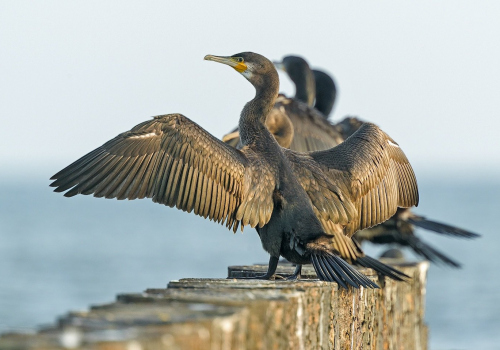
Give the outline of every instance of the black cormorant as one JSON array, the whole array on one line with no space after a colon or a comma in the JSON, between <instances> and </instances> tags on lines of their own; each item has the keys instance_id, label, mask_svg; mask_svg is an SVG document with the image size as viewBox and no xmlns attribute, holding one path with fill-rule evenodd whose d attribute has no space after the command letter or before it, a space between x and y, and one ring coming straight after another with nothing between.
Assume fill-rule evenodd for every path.
<instances>
[{"instance_id":1,"label":"black cormorant","mask_svg":"<svg viewBox=\"0 0 500 350\"><path fill-rule=\"evenodd\" d=\"M326 117L313 108L308 106L305 102L300 100L300 96L312 96L307 86L314 86L314 76L306 61L300 57L292 56L286 56L282 62L274 62L275 66L290 74L291 79L297 87L296 97L288 98L280 94L265 123L268 129L282 147L289 148L293 150L303 152L311 150L324 150L335 146L345 140L334 126L328 121ZM342 235L336 235L332 245L339 253L341 257L351 263L373 268L377 271L392 278L399 279L398 274L394 274L388 267L365 255L359 246L349 237ZM239 141L239 130L237 127L234 131L224 136L223 141L230 145L239 149L244 146ZM321 221L327 233L334 234L336 231L331 222ZM329 82L322 82L320 86L332 86ZM330 92L327 98L332 99L331 87ZM314 97L310 101L314 100Z\"/></svg>"},{"instance_id":2,"label":"black cormorant","mask_svg":"<svg viewBox=\"0 0 500 350\"><path fill-rule=\"evenodd\" d=\"M109 198L126 199L150 198L154 201L214 220L236 231L239 225L249 225L256 228L264 248L270 255L268 272L260 278L270 279L274 276L280 255L297 265L296 273L300 272L301 264L312 263L321 280L334 281L343 287L377 287L377 285L340 258L336 243L352 236L356 231L387 220L400 207L409 207L418 204L418 189L411 165L397 143L375 125L366 123L350 138L335 148L307 154L299 153L280 147L265 126L265 121L273 106L278 95L279 79L272 62L260 55L248 51L228 57L206 55L205 59L229 65L244 76L256 88L256 95L242 110L239 122L242 149L238 150L215 138L191 120L180 114L161 115L137 125L129 131L122 133L63 169L53 176L51 186L68 197L80 194ZM398 271L385 266L396 276Z\"/></svg>"}]
</instances>

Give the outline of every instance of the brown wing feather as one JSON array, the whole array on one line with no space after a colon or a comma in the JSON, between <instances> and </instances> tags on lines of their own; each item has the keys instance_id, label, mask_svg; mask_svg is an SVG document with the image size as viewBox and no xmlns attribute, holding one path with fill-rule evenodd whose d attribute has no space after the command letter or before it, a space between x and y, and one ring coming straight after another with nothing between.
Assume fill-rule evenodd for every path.
<instances>
[{"instance_id":1,"label":"brown wing feather","mask_svg":"<svg viewBox=\"0 0 500 350\"><path fill-rule=\"evenodd\" d=\"M337 251L342 258L350 263L354 263L360 257L365 256L364 252L357 246L352 237L346 236L343 232L343 226L333 222L334 221L328 220L320 219L322 225L325 231L328 235L326 237L330 246Z\"/></svg>"},{"instance_id":2,"label":"brown wing feather","mask_svg":"<svg viewBox=\"0 0 500 350\"><path fill-rule=\"evenodd\" d=\"M345 229L346 234L351 235L358 230L373 226L386 220L394 214L398 207L409 207L418 204L418 191L416 179L412 168L404 153L394 140L373 124L365 123L360 129L339 146L329 150L310 153L311 157L328 171L328 177L336 183L343 191L344 195L349 197L356 207L357 215Z\"/></svg>"},{"instance_id":3,"label":"brown wing feather","mask_svg":"<svg viewBox=\"0 0 500 350\"><path fill-rule=\"evenodd\" d=\"M97 197L124 199L151 198L155 202L178 208L204 217L222 223L235 231L240 223L244 225L261 226L269 221L273 207L272 194L275 181L270 169L265 169L265 165L255 161L254 156L249 150L239 151L219 141L195 123L180 114L156 116L153 120L141 123L127 132L121 134L73 163L53 176L52 185L57 193L66 191L65 196L69 197L79 194L93 194ZM260 182L262 175L267 181ZM260 196L255 195L256 190Z\"/></svg>"},{"instance_id":4,"label":"brown wing feather","mask_svg":"<svg viewBox=\"0 0 500 350\"><path fill-rule=\"evenodd\" d=\"M292 151L284 148L283 151L290 162L291 168L309 197L317 217L322 220L331 221L336 224L346 225L356 217L356 209L350 198L346 195L346 190L338 186L336 182L332 181L333 177L307 153L303 153Z\"/></svg>"}]
</instances>

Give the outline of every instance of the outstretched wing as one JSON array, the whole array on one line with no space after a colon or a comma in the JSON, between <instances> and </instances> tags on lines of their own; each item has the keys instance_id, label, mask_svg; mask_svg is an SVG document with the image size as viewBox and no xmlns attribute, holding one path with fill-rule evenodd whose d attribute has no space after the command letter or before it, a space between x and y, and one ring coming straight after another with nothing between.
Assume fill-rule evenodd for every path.
<instances>
[{"instance_id":1,"label":"outstretched wing","mask_svg":"<svg viewBox=\"0 0 500 350\"><path fill-rule=\"evenodd\" d=\"M119 135L76 161L53 176L51 185L57 193L66 191L65 196L69 197L79 194L92 194L96 197L124 199L152 198L154 202L160 203L202 216L221 223L226 222L226 226L236 231L239 224L263 225L269 220L273 205L272 196L252 196L251 189L256 187L253 172L260 171L266 173L266 169L259 169L259 164L253 164L244 153L226 145L184 116L179 114L169 114L155 117L151 120L139 124L130 130ZM254 208L252 211L238 210L243 203L245 207ZM270 180L268 186L272 188L273 184Z\"/></svg>"},{"instance_id":2,"label":"outstretched wing","mask_svg":"<svg viewBox=\"0 0 500 350\"><path fill-rule=\"evenodd\" d=\"M345 225L344 233L351 235L358 230L373 226L390 218L396 211L398 207L409 207L418 204L418 190L415 175L405 155L396 142L376 126L370 123L365 123L360 129L344 142L333 148L325 151L313 152L308 155L299 155L291 150L286 152L294 170L321 218ZM334 194L337 200L332 201L328 198ZM311 182L311 174L314 174L314 182ZM345 212L345 216L339 215Z\"/></svg>"},{"instance_id":3,"label":"outstretched wing","mask_svg":"<svg viewBox=\"0 0 500 350\"><path fill-rule=\"evenodd\" d=\"M329 176L335 178L335 183L344 185L357 209L357 216L346 228L346 233L351 235L358 230L373 226L390 218L396 211L398 207L409 207L418 205L418 189L416 179L412 168L404 153L396 142L375 125L370 123L365 123L350 137L344 142L333 149L311 153L311 157L320 164L328 169Z\"/></svg>"}]
</instances>

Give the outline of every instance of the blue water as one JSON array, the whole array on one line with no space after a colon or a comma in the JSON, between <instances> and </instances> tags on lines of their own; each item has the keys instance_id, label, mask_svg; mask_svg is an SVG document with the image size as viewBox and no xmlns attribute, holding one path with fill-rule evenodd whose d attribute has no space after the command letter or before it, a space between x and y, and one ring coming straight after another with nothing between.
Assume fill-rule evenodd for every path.
<instances>
[{"instance_id":1,"label":"blue water","mask_svg":"<svg viewBox=\"0 0 500 350\"><path fill-rule=\"evenodd\" d=\"M15 330L31 330L41 325L51 323L70 310L86 309L89 305L110 302L117 293L138 292L150 287L165 287L169 280L187 277L225 277L228 265L267 262L268 257L262 249L258 237L252 229L234 235L223 227L193 215L153 203L148 200L130 201L105 200L86 196L80 196L68 199L51 191L44 180L30 180L4 181L0 183L0 332ZM446 238L420 230L420 237L433 244L465 266L460 270L431 266L428 281L426 319L429 325L431 349L499 349L500 339L500 272L497 260L500 237L493 221L500 216L500 181L458 180L424 180L420 180L421 205L416 211L431 218L458 225L482 234L483 238L473 241ZM376 254L380 249L367 247L367 251Z\"/></svg>"}]
</instances>

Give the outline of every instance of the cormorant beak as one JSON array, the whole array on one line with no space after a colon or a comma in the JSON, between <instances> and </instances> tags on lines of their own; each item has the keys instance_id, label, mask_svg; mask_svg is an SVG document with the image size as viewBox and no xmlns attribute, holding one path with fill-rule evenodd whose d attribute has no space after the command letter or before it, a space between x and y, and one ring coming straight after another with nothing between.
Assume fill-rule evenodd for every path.
<instances>
[{"instance_id":1,"label":"cormorant beak","mask_svg":"<svg viewBox=\"0 0 500 350\"><path fill-rule=\"evenodd\" d=\"M203 60L207 60L216 62L228 65L232 67L241 74L247 70L247 65L243 62L239 62L238 59L239 58L227 56L222 56L206 55Z\"/></svg>"}]
</instances>

